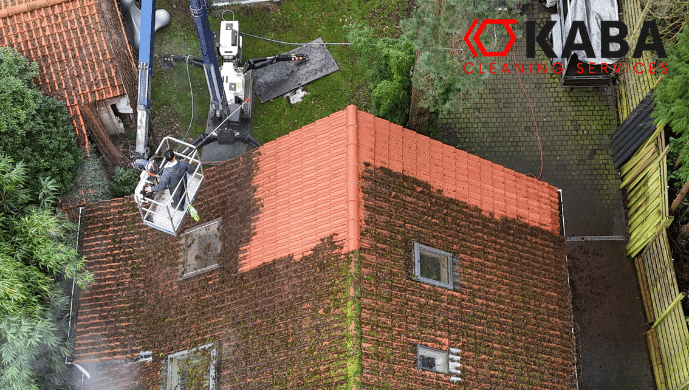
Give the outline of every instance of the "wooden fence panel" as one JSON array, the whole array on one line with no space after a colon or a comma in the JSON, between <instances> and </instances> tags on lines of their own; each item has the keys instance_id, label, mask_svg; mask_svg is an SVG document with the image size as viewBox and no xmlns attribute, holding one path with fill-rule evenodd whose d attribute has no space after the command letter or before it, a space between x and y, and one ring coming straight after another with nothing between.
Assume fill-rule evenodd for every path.
<instances>
[{"instance_id":1,"label":"wooden fence panel","mask_svg":"<svg viewBox=\"0 0 689 390\"><path fill-rule=\"evenodd\" d=\"M689 384L689 333L685 321L684 313L681 305L676 305L654 330L650 331L647 337L652 358L659 353L661 362L654 361L654 371L656 375L656 381L659 389L682 389ZM642 297L649 321L653 322L666 310L675 299L679 292L666 232L664 228L652 241L635 261L637 266L640 285L642 292ZM658 378L658 372L661 367L665 378Z\"/></svg>"},{"instance_id":2,"label":"wooden fence panel","mask_svg":"<svg viewBox=\"0 0 689 390\"><path fill-rule=\"evenodd\" d=\"M628 209L629 241L626 248L627 254L633 257L642 251L660 229L666 228L669 220L667 209L668 198L666 185L667 181L666 162L667 149L665 145L662 124L656 130L652 136L640 146L636 153L620 168L621 176L621 187L627 193Z\"/></svg>"},{"instance_id":3,"label":"wooden fence panel","mask_svg":"<svg viewBox=\"0 0 689 390\"><path fill-rule=\"evenodd\" d=\"M617 86L618 90L617 99L620 124L652 89L656 87L662 75L659 71L654 74L650 73L650 66L653 60L650 52L644 51L641 58L631 58L643 21L649 16L648 9L653 6L654 0L646 0L643 5L639 0L619 0L619 6L621 10L621 20L628 26L629 32L627 40L630 44L630 51L621 63L622 67L619 73ZM643 67L641 74L636 72Z\"/></svg>"},{"instance_id":4,"label":"wooden fence panel","mask_svg":"<svg viewBox=\"0 0 689 390\"><path fill-rule=\"evenodd\" d=\"M679 293L666 231L670 221L667 182L666 148L664 142L663 125L659 125L652 136L639 148L635 154L620 170L622 181L621 188L626 191L628 203L629 241L626 248L629 255L634 257L642 298L649 323L655 322L677 297ZM689 335L682 306L677 304L655 328L648 331L646 335L657 388L676 390L689 388ZM641 58L633 59L630 52L623 61L618 80L617 102L620 122L624 121L649 92L658 86L662 73L653 74L649 71L652 60L650 52L644 52ZM657 0L619 0L621 19L629 28L628 41L631 45L635 44L643 22L649 15L649 11ZM644 67L640 74L635 67Z\"/></svg>"},{"instance_id":5,"label":"wooden fence panel","mask_svg":"<svg viewBox=\"0 0 689 390\"><path fill-rule=\"evenodd\" d=\"M627 193L628 211L629 241L626 248L629 256L636 257L635 262L642 298L649 323L656 321L677 297L679 292L670 249L665 229L671 220L668 215L667 173L666 160L667 148L664 141L663 126L659 125L654 133L620 169L622 182L621 187ZM689 335L681 305L677 305L659 324L646 335L658 389L682 389L689 385Z\"/></svg>"}]
</instances>

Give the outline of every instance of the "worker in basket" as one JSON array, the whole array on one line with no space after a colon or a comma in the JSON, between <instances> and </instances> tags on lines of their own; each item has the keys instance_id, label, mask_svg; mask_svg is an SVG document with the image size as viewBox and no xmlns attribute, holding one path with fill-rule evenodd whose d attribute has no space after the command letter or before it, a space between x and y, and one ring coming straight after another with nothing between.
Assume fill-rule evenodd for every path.
<instances>
[{"instance_id":1,"label":"worker in basket","mask_svg":"<svg viewBox=\"0 0 689 390\"><path fill-rule=\"evenodd\" d=\"M158 180L158 184L154 186L148 185L143 189L147 193L158 192L167 189L174 193L172 196L172 206L178 210L184 210L185 199L187 181L186 174L193 175L194 171L194 167L190 164L182 160L177 160L172 149L168 149L165 153L166 164L162 174Z\"/></svg>"}]
</instances>

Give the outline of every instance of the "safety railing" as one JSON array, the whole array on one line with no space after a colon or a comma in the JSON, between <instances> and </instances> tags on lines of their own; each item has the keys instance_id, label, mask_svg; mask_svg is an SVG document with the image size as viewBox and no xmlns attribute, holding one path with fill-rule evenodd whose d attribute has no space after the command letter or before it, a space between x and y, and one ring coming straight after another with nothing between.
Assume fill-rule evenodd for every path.
<instances>
[{"instance_id":1,"label":"safety railing","mask_svg":"<svg viewBox=\"0 0 689 390\"><path fill-rule=\"evenodd\" d=\"M155 185L154 178L147 169L141 172L140 180L136 188L134 197L144 224L169 234L176 235L179 227L187 211L189 205L193 202L203 180L203 169L198 150L191 144L169 137L165 137L153 156L159 156L169 149L174 151L177 160L184 160L194 167L194 174L186 174L186 180L180 180L175 189L171 191L167 189L159 192L149 197L144 192L144 187L148 185ZM173 196L177 191L182 191L178 205L173 204ZM153 162L149 161L148 166ZM164 164L161 168L165 168Z\"/></svg>"}]
</instances>

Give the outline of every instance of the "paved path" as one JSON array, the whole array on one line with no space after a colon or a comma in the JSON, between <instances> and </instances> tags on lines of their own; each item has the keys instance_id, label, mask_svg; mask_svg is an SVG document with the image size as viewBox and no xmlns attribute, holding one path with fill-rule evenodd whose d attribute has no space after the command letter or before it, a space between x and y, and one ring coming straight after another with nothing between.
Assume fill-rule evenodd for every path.
<instances>
[{"instance_id":1,"label":"paved path","mask_svg":"<svg viewBox=\"0 0 689 390\"><path fill-rule=\"evenodd\" d=\"M610 152L610 138L617 125L612 91L592 88L564 89L559 86L559 74L522 74L523 84L533 104L542 142L544 167L541 179L563 189L566 236L626 236L626 229L622 196L618 189L619 179L614 169ZM607 240L603 241L571 241L567 243L575 322L577 328L580 354L579 389L653 389L654 383L643 335L645 323L634 267L624 253L624 241ZM465 110L441 119L440 128L445 141L462 149L523 173L540 174L540 152L529 107L516 74L491 75L476 104ZM523 33L512 50L516 54L518 63L547 63L539 48L537 59L525 59L525 41ZM538 28L548 19L548 11L536 1L524 10L531 20L536 20ZM510 64L514 62L511 51L508 57L495 59L500 68L507 58Z\"/></svg>"}]
</instances>

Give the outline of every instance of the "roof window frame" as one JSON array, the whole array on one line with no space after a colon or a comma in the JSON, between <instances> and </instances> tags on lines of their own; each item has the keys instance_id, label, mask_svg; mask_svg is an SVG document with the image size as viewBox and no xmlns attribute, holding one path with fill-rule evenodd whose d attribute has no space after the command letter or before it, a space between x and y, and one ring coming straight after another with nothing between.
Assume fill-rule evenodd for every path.
<instances>
[{"instance_id":1,"label":"roof window frame","mask_svg":"<svg viewBox=\"0 0 689 390\"><path fill-rule=\"evenodd\" d=\"M413 242L414 275L417 281L427 284L451 290L454 290L454 257L452 253L448 252L416 242ZM421 252L424 251L429 252L435 255L441 256L446 258L448 276L447 274L448 283L425 277L421 275Z\"/></svg>"}]
</instances>

